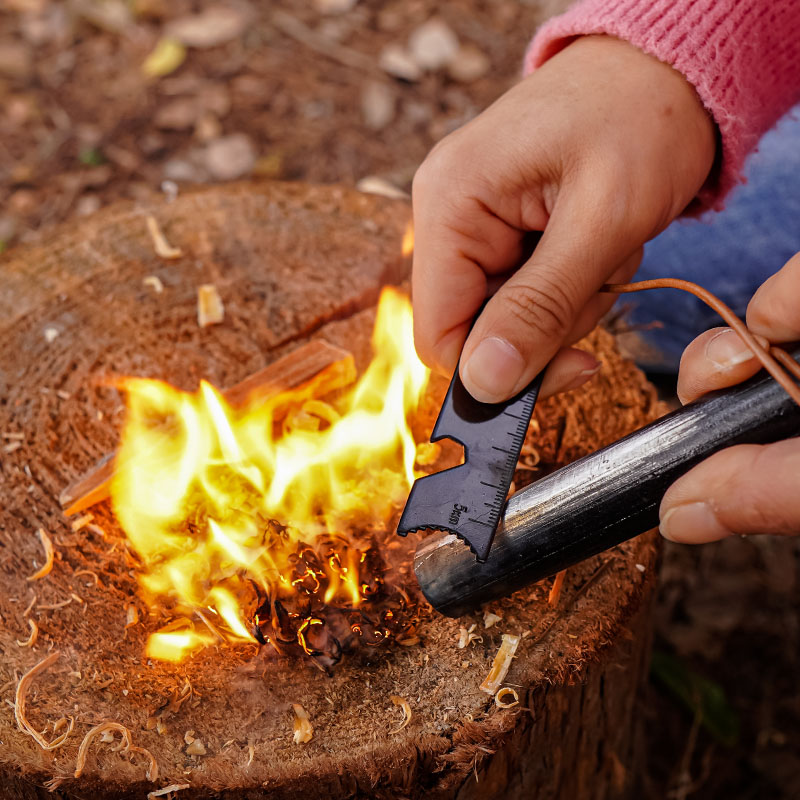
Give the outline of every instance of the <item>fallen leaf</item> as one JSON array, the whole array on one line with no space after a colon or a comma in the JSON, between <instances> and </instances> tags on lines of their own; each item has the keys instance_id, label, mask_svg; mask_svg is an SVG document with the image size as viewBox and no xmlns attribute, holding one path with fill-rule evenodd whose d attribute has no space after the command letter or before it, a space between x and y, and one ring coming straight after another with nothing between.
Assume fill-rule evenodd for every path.
<instances>
[{"instance_id":1,"label":"fallen leaf","mask_svg":"<svg viewBox=\"0 0 800 800\"><path fill-rule=\"evenodd\" d=\"M186 49L183 43L176 38L164 37L158 42L153 50L143 63L142 70L146 76L153 78L162 77L175 71L184 61L186 57Z\"/></svg>"}]
</instances>

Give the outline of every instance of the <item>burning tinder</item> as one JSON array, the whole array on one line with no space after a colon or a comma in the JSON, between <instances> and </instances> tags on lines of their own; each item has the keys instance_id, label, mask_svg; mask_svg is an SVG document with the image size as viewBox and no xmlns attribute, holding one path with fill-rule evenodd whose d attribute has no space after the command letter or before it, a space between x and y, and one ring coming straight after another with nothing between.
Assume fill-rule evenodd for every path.
<instances>
[{"instance_id":1,"label":"burning tinder","mask_svg":"<svg viewBox=\"0 0 800 800\"><path fill-rule=\"evenodd\" d=\"M360 606L383 591L384 561L370 539L400 506L415 476L416 445L408 424L425 388L428 373L413 351L410 303L399 291L386 289L381 297L373 338L374 359L352 390L328 403L286 393L256 407L233 409L216 389L204 381L196 393L186 393L156 380L125 379L128 410L111 490L114 511L143 566L138 579L146 602L153 608L167 609L177 620L148 639L147 656L177 662L205 645L225 641L270 643L278 652L299 648L314 658L326 654L336 663L341 630L377 645L395 622L397 609L388 604L379 615L364 614Z\"/></svg>"}]
</instances>

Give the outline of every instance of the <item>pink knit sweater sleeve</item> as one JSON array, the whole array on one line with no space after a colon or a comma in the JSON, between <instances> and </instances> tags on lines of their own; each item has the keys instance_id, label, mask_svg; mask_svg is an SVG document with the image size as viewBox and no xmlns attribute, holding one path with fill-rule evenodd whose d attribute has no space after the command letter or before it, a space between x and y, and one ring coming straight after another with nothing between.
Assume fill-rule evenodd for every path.
<instances>
[{"instance_id":1,"label":"pink knit sweater sleeve","mask_svg":"<svg viewBox=\"0 0 800 800\"><path fill-rule=\"evenodd\" d=\"M627 41L680 71L693 85L719 128L722 143L720 169L699 198L703 205L719 207L726 192L739 180L744 159L767 129L800 98L800 0L581 0L564 14L549 21L538 31L527 52L525 63L526 73L535 69L581 34L608 34Z\"/></svg>"}]
</instances>

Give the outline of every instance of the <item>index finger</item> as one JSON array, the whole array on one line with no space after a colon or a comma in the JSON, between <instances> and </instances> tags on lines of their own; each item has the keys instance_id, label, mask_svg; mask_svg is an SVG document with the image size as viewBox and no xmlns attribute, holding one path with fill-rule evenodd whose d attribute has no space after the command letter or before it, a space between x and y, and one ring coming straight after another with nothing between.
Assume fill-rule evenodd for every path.
<instances>
[{"instance_id":1,"label":"index finger","mask_svg":"<svg viewBox=\"0 0 800 800\"><path fill-rule=\"evenodd\" d=\"M511 269L521 258L523 232L502 219L481 196L481 180L476 177L464 177L464 163L455 168L448 166L452 157L437 155L435 151L418 171L413 183L414 248L412 282L415 344L422 360L430 366L448 374L453 372L473 319L488 294L488 277Z\"/></svg>"}]
</instances>

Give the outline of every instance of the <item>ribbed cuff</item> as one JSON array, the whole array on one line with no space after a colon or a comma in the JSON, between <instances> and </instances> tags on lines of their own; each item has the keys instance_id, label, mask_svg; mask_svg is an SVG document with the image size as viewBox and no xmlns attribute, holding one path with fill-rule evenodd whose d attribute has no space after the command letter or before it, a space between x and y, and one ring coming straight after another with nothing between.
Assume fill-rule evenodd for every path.
<instances>
[{"instance_id":1,"label":"ribbed cuff","mask_svg":"<svg viewBox=\"0 0 800 800\"><path fill-rule=\"evenodd\" d=\"M681 72L694 88L721 131L721 156L719 167L698 195L701 207L721 208L724 195L740 180L745 156L756 147L759 138L800 98L800 2L796 0L582 0L562 15L547 22L535 35L524 60L527 75L581 35L604 34L623 39Z\"/></svg>"}]
</instances>

